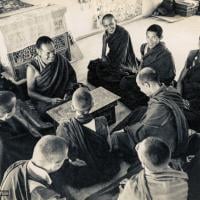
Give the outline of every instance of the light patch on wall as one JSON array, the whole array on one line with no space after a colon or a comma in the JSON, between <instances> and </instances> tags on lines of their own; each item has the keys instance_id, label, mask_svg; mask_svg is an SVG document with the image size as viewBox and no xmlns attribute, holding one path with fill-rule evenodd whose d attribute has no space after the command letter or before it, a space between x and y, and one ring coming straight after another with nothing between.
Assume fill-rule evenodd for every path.
<instances>
[{"instance_id":1,"label":"light patch on wall","mask_svg":"<svg viewBox=\"0 0 200 200\"><path fill-rule=\"evenodd\" d=\"M118 22L120 22L131 19L138 16L142 15L142 0L123 0L125 1L117 0L106 0L108 1L100 0L96 0L96 19L97 27L99 26L102 16L106 14L107 13L112 13L116 18Z\"/></svg>"}]
</instances>

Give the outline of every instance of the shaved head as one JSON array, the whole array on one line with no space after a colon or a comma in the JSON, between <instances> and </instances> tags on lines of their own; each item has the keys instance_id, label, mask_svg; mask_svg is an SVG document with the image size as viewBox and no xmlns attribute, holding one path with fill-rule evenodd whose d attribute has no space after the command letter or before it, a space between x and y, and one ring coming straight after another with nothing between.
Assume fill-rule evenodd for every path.
<instances>
[{"instance_id":1,"label":"shaved head","mask_svg":"<svg viewBox=\"0 0 200 200\"><path fill-rule=\"evenodd\" d=\"M62 138L57 136L51 135L46 135L48 136L43 136L37 143L35 147L33 152L32 161L38 165L38 166L42 167L51 172L54 171L61 167L64 161L67 157L68 151L68 147L66 141ZM53 170L52 168L53 165Z\"/></svg>"},{"instance_id":2,"label":"shaved head","mask_svg":"<svg viewBox=\"0 0 200 200\"><path fill-rule=\"evenodd\" d=\"M103 16L102 20L102 24L105 30L108 34L113 34L115 32L116 28L116 21L115 17L111 14L107 14Z\"/></svg>"},{"instance_id":3,"label":"shaved head","mask_svg":"<svg viewBox=\"0 0 200 200\"><path fill-rule=\"evenodd\" d=\"M3 119L5 118L6 119L10 117L12 117L12 116L15 112L16 101L16 97L14 93L9 91L0 91L0 118Z\"/></svg>"},{"instance_id":4,"label":"shaved head","mask_svg":"<svg viewBox=\"0 0 200 200\"><path fill-rule=\"evenodd\" d=\"M102 23L103 25L103 21L106 19L115 19L114 15L110 13L106 14L102 17Z\"/></svg>"},{"instance_id":5,"label":"shaved head","mask_svg":"<svg viewBox=\"0 0 200 200\"><path fill-rule=\"evenodd\" d=\"M155 70L149 67L146 67L144 68L140 71L139 72L137 76L137 80L141 83L143 84L149 82L159 82L159 78L158 75Z\"/></svg>"},{"instance_id":6,"label":"shaved head","mask_svg":"<svg viewBox=\"0 0 200 200\"><path fill-rule=\"evenodd\" d=\"M36 42L36 48L39 49L41 48L42 44L52 44L53 42L53 41L50 37L46 36L42 36L38 38Z\"/></svg>"},{"instance_id":7,"label":"shaved head","mask_svg":"<svg viewBox=\"0 0 200 200\"><path fill-rule=\"evenodd\" d=\"M138 73L136 78L136 82L142 93L143 92L146 96L150 96L149 97L157 91L160 87L161 86L158 75L155 70L149 67L145 67Z\"/></svg>"},{"instance_id":8,"label":"shaved head","mask_svg":"<svg viewBox=\"0 0 200 200\"><path fill-rule=\"evenodd\" d=\"M92 95L91 95L89 90L87 88L83 87L79 88L74 92L74 93L72 97L72 104L73 106L76 111L89 111L93 105L93 100Z\"/></svg>"},{"instance_id":9,"label":"shaved head","mask_svg":"<svg viewBox=\"0 0 200 200\"><path fill-rule=\"evenodd\" d=\"M145 166L150 170L167 165L169 165L168 164L171 154L170 150L168 146L164 141L157 137L149 137L140 142L136 148L139 158L144 165Z\"/></svg>"}]
</instances>

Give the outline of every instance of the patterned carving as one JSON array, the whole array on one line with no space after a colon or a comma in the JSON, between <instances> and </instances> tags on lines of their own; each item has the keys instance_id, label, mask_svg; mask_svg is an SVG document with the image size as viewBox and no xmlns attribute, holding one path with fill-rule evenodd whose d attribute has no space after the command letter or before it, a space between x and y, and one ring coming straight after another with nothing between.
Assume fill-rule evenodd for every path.
<instances>
[{"instance_id":1,"label":"patterned carving","mask_svg":"<svg viewBox=\"0 0 200 200\"><path fill-rule=\"evenodd\" d=\"M22 79L26 77L26 69L27 65L36 55L36 49L35 45L31 45L21 50L8 54L8 57L10 61L12 66L12 70L7 69L9 74L13 76L13 78L17 81ZM67 58L67 56L66 52L69 47L68 46L68 40L67 33L65 33L54 38L53 39L53 40L55 44L56 51L61 54L65 57Z\"/></svg>"},{"instance_id":2,"label":"patterned carving","mask_svg":"<svg viewBox=\"0 0 200 200\"><path fill-rule=\"evenodd\" d=\"M118 0L105 0L107 1L101 0L96 0L97 2L97 20L100 21L101 21L102 16L106 14L107 13L112 13L116 18L118 22L120 22L131 19L142 14L142 0L122 0L124 1Z\"/></svg>"},{"instance_id":3,"label":"patterned carving","mask_svg":"<svg viewBox=\"0 0 200 200\"><path fill-rule=\"evenodd\" d=\"M1 0L0 3L0 14L2 13L6 13L16 10L23 8L29 7L34 5L23 2L19 0Z\"/></svg>"}]
</instances>

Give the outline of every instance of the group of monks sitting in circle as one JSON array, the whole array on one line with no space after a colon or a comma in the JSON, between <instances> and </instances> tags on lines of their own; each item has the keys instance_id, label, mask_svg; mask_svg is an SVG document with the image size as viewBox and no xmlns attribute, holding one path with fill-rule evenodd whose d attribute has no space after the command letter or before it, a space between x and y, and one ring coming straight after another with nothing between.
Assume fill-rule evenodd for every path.
<instances>
[{"instance_id":1,"label":"group of monks sitting in circle","mask_svg":"<svg viewBox=\"0 0 200 200\"><path fill-rule=\"evenodd\" d=\"M200 122L200 94L200 80L198 76L200 68L200 50L194 50L190 52L183 70L177 83L174 81L175 73L175 68L172 56L162 41L162 28L155 24L150 26L146 32L147 42L141 46L142 60L138 60L134 54L129 33L122 27L116 24L116 20L112 14L107 14L102 19L102 23L105 28L103 40L102 58L89 62L87 80L96 87L101 86L121 96L123 102L133 110L129 118L111 133L105 116L93 118L90 113L94 103L88 87L78 85L75 71L67 59L55 52L54 42L47 36L40 37L36 43L37 55L27 67L27 89L32 102L43 118L47 110L67 100L72 99L72 107L76 114L75 117L59 125L54 135L48 135L35 138L28 126L24 127L15 115L17 103L16 95L10 91L0 91L0 176L1 182L0 191L2 200L34 200L73 199L65 190L67 185L77 188L89 187L95 184L110 181L119 172L121 162L124 161L130 164L129 172L133 172L131 177L117 193L116 199L123 200L136 199L140 200L167 199L175 199L186 200L188 196L188 177L186 168L189 145L189 129L199 132ZM140 169L136 174L134 168L137 162ZM110 49L107 54L107 45Z\"/></svg>"}]
</instances>

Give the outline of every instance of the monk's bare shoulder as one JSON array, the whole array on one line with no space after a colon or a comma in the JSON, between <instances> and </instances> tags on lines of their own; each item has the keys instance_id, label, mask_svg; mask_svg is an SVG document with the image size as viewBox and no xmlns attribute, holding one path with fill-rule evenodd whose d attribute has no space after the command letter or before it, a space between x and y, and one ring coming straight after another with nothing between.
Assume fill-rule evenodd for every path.
<instances>
[{"instance_id":1,"label":"monk's bare shoulder","mask_svg":"<svg viewBox=\"0 0 200 200\"><path fill-rule=\"evenodd\" d=\"M31 79L31 77L35 77L39 75L38 69L37 71L34 66L31 64L30 63L27 67L27 79L29 75Z\"/></svg>"},{"instance_id":2,"label":"monk's bare shoulder","mask_svg":"<svg viewBox=\"0 0 200 200\"><path fill-rule=\"evenodd\" d=\"M39 73L34 67L34 65L33 67L30 63L27 67L26 76L27 80L27 84L28 90L31 89L33 89L35 86L35 81L36 77L40 74Z\"/></svg>"}]
</instances>

